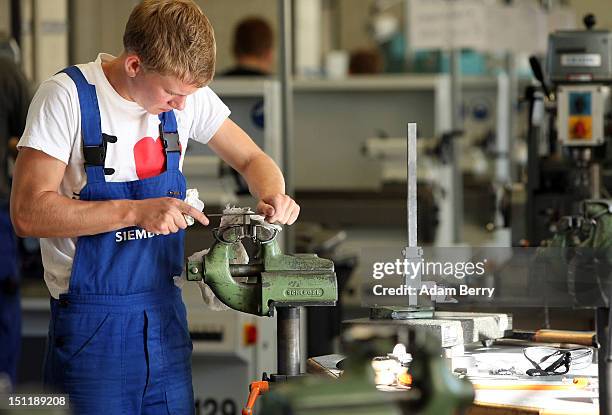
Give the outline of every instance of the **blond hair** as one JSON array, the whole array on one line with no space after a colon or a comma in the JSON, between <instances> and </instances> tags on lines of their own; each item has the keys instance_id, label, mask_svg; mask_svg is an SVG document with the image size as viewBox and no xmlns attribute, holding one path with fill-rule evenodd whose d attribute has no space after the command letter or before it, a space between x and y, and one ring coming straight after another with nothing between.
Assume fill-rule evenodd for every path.
<instances>
[{"instance_id":1,"label":"blond hair","mask_svg":"<svg viewBox=\"0 0 612 415\"><path fill-rule=\"evenodd\" d=\"M138 54L145 69L152 70L162 75L171 75L186 83L200 87L209 84L214 75L216 48L213 28L206 16L198 6L190 0L144 0L133 9L128 20L123 38L125 52Z\"/></svg>"}]
</instances>

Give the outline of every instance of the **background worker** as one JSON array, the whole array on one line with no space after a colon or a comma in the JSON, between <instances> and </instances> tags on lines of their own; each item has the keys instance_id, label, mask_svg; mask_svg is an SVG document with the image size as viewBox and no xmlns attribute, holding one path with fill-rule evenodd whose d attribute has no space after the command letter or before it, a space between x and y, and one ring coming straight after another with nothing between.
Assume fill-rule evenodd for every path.
<instances>
[{"instance_id":1,"label":"background worker","mask_svg":"<svg viewBox=\"0 0 612 415\"><path fill-rule=\"evenodd\" d=\"M236 62L234 67L219 75L226 76L266 76L272 74L274 66L274 33L269 23L261 17L251 17L243 20L238 24L235 30L233 40L233 54Z\"/></svg>"},{"instance_id":2,"label":"background worker","mask_svg":"<svg viewBox=\"0 0 612 415\"><path fill-rule=\"evenodd\" d=\"M28 84L17 63L17 56L6 53L0 53L0 346L0 374L7 374L12 385L16 385L21 342L21 307L19 293L20 280L17 251L17 240L9 216L9 200L11 181L11 168L15 155L17 139L23 133L30 96ZM0 34L0 43L9 42L9 38ZM0 48L4 51L10 48Z\"/></svg>"}]
</instances>

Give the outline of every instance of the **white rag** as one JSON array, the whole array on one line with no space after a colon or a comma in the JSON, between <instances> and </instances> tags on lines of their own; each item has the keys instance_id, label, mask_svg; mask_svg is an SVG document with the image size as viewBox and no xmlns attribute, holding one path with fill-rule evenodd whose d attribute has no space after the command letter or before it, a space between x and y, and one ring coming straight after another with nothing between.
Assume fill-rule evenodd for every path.
<instances>
[{"instance_id":1,"label":"white rag","mask_svg":"<svg viewBox=\"0 0 612 415\"><path fill-rule=\"evenodd\" d=\"M200 211L203 211L205 205L203 201L199 199L199 193L197 189L187 189L186 193L186 197L184 201L191 206ZM192 226L195 222L194 218L188 215L184 214L184 217L186 221L188 226Z\"/></svg>"}]
</instances>

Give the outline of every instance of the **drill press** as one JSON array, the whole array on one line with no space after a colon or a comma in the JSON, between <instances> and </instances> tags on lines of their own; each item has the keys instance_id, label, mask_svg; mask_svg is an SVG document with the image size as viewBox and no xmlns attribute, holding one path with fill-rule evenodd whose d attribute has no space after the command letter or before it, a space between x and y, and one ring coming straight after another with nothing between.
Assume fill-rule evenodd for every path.
<instances>
[{"instance_id":1,"label":"drill press","mask_svg":"<svg viewBox=\"0 0 612 415\"><path fill-rule=\"evenodd\" d=\"M277 239L279 228L256 219L252 212L236 215L240 218L234 224L221 226L212 230L216 240L208 253L200 260L187 262L186 271L187 281L202 281L208 285L219 300L232 309L253 315L273 317L277 312L277 373L270 376L270 381L281 381L290 378L300 376L300 307L323 306L335 306L338 297L337 282L333 262L313 254L286 255L281 252ZM252 240L260 251L255 259L247 264L231 264L234 255L232 247L244 240Z\"/></svg>"}]
</instances>

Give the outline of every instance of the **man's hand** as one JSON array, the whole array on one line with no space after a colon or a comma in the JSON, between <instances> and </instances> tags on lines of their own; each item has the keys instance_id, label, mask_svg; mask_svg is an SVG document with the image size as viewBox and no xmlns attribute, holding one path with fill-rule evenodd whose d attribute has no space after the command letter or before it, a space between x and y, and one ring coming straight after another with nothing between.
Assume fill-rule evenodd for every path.
<instances>
[{"instance_id":1,"label":"man's hand","mask_svg":"<svg viewBox=\"0 0 612 415\"><path fill-rule=\"evenodd\" d=\"M187 224L183 215L185 214L194 218L205 226L209 224L209 220L204 214L188 204L178 199L167 197L162 198L148 199L134 201L136 220L137 226L151 232L165 235L178 232L181 229L187 228Z\"/></svg>"},{"instance_id":2,"label":"man's hand","mask_svg":"<svg viewBox=\"0 0 612 415\"><path fill-rule=\"evenodd\" d=\"M274 223L290 225L296 221L300 211L300 207L292 198L285 194L278 194L262 198L257 205L257 212L265 215L266 219L269 223Z\"/></svg>"}]
</instances>

